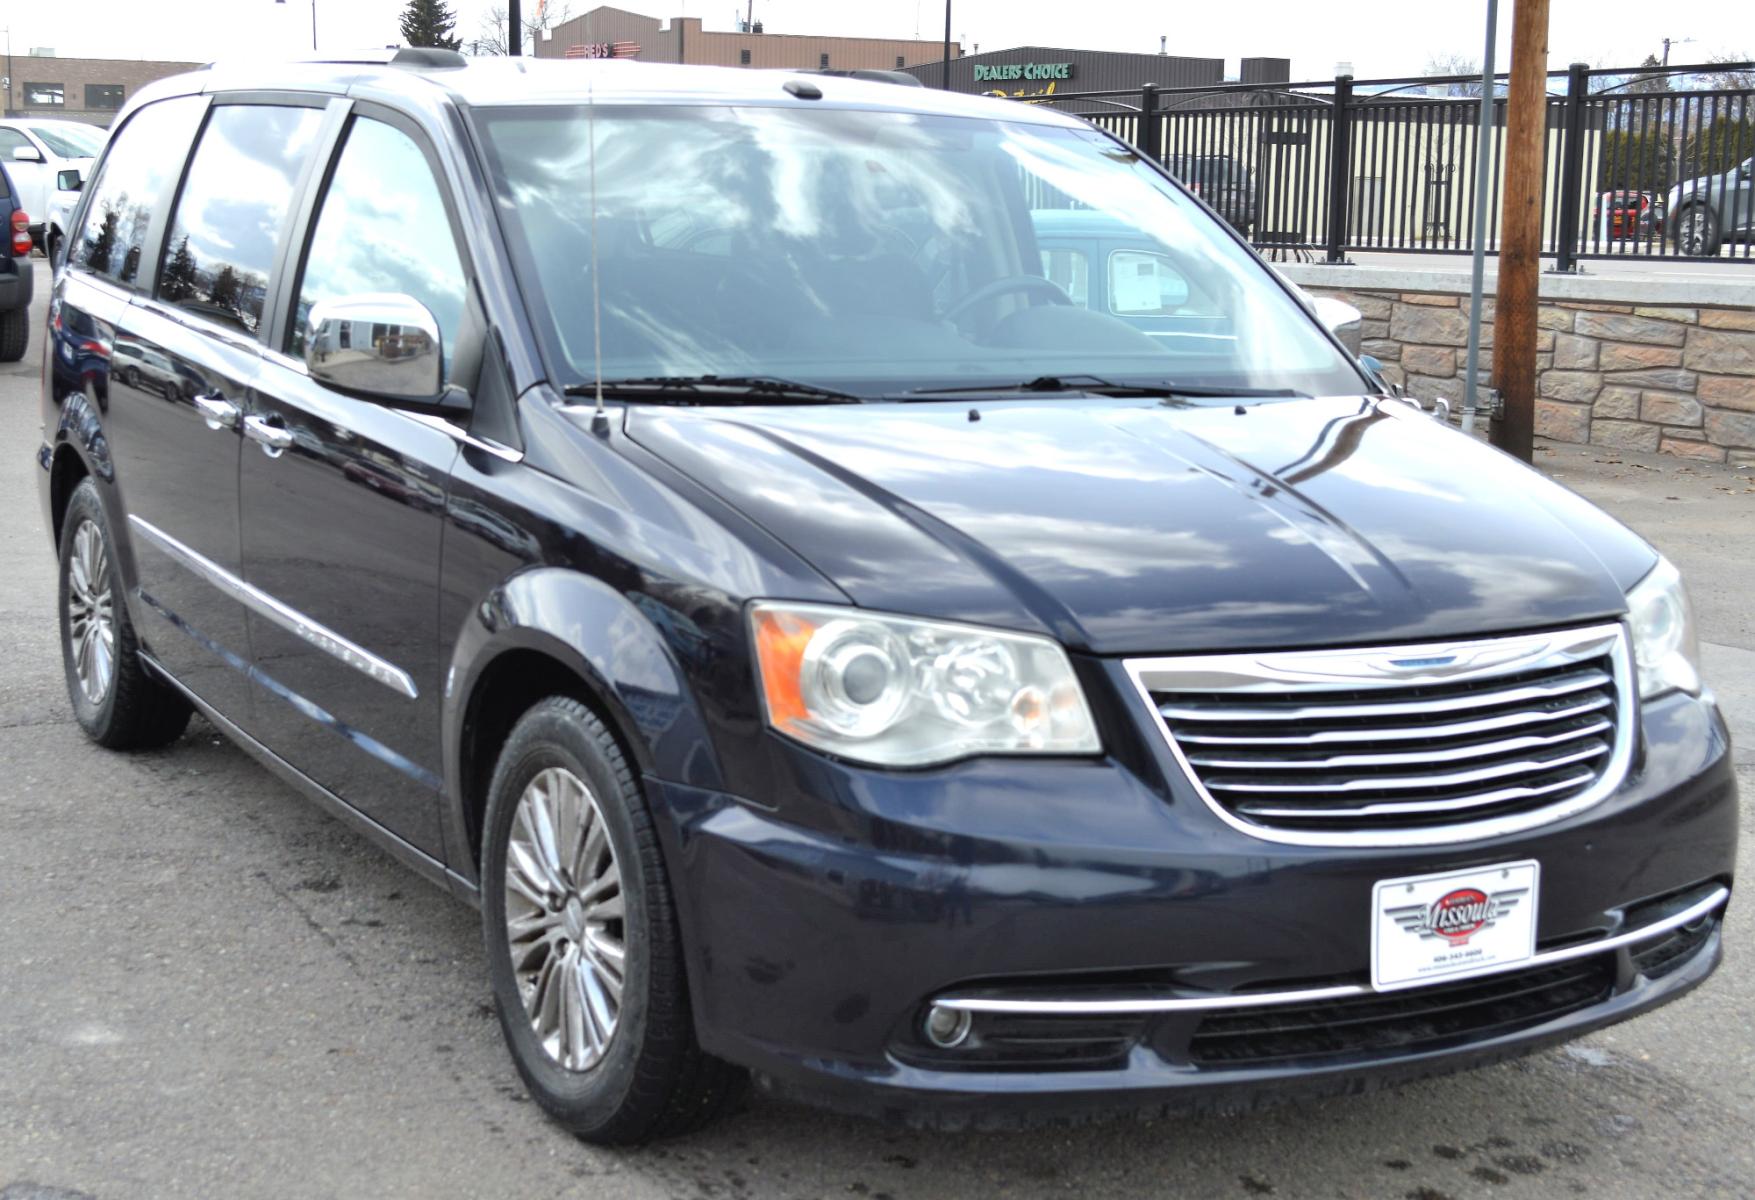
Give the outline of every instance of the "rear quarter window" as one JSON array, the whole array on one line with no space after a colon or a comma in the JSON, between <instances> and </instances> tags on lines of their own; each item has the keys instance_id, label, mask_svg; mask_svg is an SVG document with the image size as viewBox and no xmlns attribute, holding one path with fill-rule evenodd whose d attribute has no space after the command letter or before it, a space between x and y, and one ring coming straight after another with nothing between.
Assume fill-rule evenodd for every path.
<instances>
[{"instance_id":1,"label":"rear quarter window","mask_svg":"<svg viewBox=\"0 0 1755 1200\"><path fill-rule=\"evenodd\" d=\"M115 136L99 169L80 231L70 245L69 266L133 288L145 284L140 265L151 221L183 163L207 100L191 95L159 102L139 110Z\"/></svg>"}]
</instances>

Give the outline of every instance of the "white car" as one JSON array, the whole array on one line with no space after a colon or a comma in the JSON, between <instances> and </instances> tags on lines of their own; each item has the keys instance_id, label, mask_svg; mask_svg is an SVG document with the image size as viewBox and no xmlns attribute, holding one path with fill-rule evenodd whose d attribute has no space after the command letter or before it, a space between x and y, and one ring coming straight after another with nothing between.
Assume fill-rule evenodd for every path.
<instances>
[{"instance_id":1,"label":"white car","mask_svg":"<svg viewBox=\"0 0 1755 1200\"><path fill-rule=\"evenodd\" d=\"M12 179L21 205L30 219L30 230L34 243L53 259L85 181L89 178L92 165L108 134L104 129L82 122L63 119L8 118L0 121L0 157Z\"/></svg>"}]
</instances>

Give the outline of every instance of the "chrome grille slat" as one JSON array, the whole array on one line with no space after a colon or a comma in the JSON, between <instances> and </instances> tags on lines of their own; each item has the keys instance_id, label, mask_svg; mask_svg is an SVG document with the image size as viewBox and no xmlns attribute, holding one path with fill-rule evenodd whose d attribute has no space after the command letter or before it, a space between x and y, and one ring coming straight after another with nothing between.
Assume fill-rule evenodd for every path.
<instances>
[{"instance_id":1,"label":"chrome grille slat","mask_svg":"<svg viewBox=\"0 0 1755 1200\"><path fill-rule=\"evenodd\" d=\"M1475 720L1435 725L1416 725L1396 727L1360 727L1322 730L1303 736L1239 736L1201 732L1178 731L1178 740L1186 744L1229 746L1317 745L1366 741L1429 740L1494 731L1588 714L1614 705L1612 695L1599 692L1577 704L1553 711L1526 710Z\"/></svg>"},{"instance_id":2,"label":"chrome grille slat","mask_svg":"<svg viewBox=\"0 0 1755 1200\"><path fill-rule=\"evenodd\" d=\"M1586 725L1547 736L1531 734L1490 742L1417 751L1343 754L1311 759L1279 758L1215 758L1208 755L1189 755L1189 761L1196 766L1218 769L1260 770L1322 770L1354 766L1400 765L1458 761L1562 744L1614 728L1611 721L1599 718Z\"/></svg>"},{"instance_id":3,"label":"chrome grille slat","mask_svg":"<svg viewBox=\"0 0 1755 1200\"><path fill-rule=\"evenodd\" d=\"M1490 707L1546 698L1608 685L1613 679L1604 672L1596 671L1556 681L1550 685L1529 686L1494 692L1481 692L1447 699L1381 703L1365 703L1299 707L1243 709L1215 706L1160 705L1159 712L1171 720L1242 721L1286 721L1341 717L1364 717L1394 715L1413 715Z\"/></svg>"},{"instance_id":4,"label":"chrome grille slat","mask_svg":"<svg viewBox=\"0 0 1755 1200\"><path fill-rule=\"evenodd\" d=\"M1307 844L1437 844L1531 827L1592 805L1620 781L1631 757L1632 695L1630 653L1620 625L1442 644L1339 651L1294 651L1191 656L1128 662L1126 669L1166 733L1172 755L1192 779L1202 799L1232 825L1268 839Z\"/></svg>"},{"instance_id":5,"label":"chrome grille slat","mask_svg":"<svg viewBox=\"0 0 1755 1200\"><path fill-rule=\"evenodd\" d=\"M1291 784L1229 781L1221 779L1207 779L1207 786L1212 789L1256 794L1325 793L1432 787L1448 787L1546 770L1601 755L1608 751L1609 744L1598 739L1591 746L1549 759L1527 759L1441 775L1427 775L1392 777L1368 776L1336 781Z\"/></svg>"},{"instance_id":6,"label":"chrome grille slat","mask_svg":"<svg viewBox=\"0 0 1755 1200\"><path fill-rule=\"evenodd\" d=\"M1288 818L1342 821L1362 817L1452 812L1498 804L1508 801L1542 797L1588 784L1594 777L1590 771L1583 771L1549 784L1537 786L1519 786L1446 799L1381 802L1343 807L1315 809L1307 807L1276 807L1250 802L1238 805L1238 811L1258 819Z\"/></svg>"}]
</instances>

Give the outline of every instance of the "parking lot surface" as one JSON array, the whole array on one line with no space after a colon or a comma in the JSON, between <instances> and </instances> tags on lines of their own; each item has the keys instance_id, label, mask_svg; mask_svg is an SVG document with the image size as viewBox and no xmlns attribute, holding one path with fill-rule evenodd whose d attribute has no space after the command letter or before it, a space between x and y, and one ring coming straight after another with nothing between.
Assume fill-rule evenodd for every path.
<instances>
[{"instance_id":1,"label":"parking lot surface","mask_svg":"<svg viewBox=\"0 0 1755 1200\"><path fill-rule=\"evenodd\" d=\"M1725 967L1696 994L1646 1017L1530 1059L1393 1091L1238 1116L1114 1123L1013 1134L927 1134L818 1113L757 1095L733 1118L691 1139L620 1153L585 1146L548 1125L522 1091L492 1020L476 916L313 808L197 719L181 742L162 752L127 757L91 747L73 723L63 685L54 606L54 562L36 501L41 310L50 280L39 263L37 320L28 359L0 370L0 1200L163 1197L532 1196L762 1198L1046 1197L1621 1198L1745 1197L1755 1192L1755 941L1746 904L1732 905ZM1690 580L1707 650L1704 667L1736 730L1746 828L1755 792L1755 473L1572 446L1541 453L1543 467L1631 523L1674 558Z\"/></svg>"}]
</instances>

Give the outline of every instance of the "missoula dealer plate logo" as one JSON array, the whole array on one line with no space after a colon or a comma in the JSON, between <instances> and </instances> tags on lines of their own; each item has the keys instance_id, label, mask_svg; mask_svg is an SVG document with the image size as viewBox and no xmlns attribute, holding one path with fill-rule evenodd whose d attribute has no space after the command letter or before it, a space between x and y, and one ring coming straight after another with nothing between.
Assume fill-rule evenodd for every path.
<instances>
[{"instance_id":1,"label":"missoula dealer plate logo","mask_svg":"<svg viewBox=\"0 0 1755 1200\"><path fill-rule=\"evenodd\" d=\"M1386 913L1404 931L1422 938L1442 939L1452 946L1465 946L1474 934L1493 925L1519 903L1530 889L1521 887L1488 892L1472 887L1462 887L1450 891L1429 904L1419 904L1387 909Z\"/></svg>"}]
</instances>

